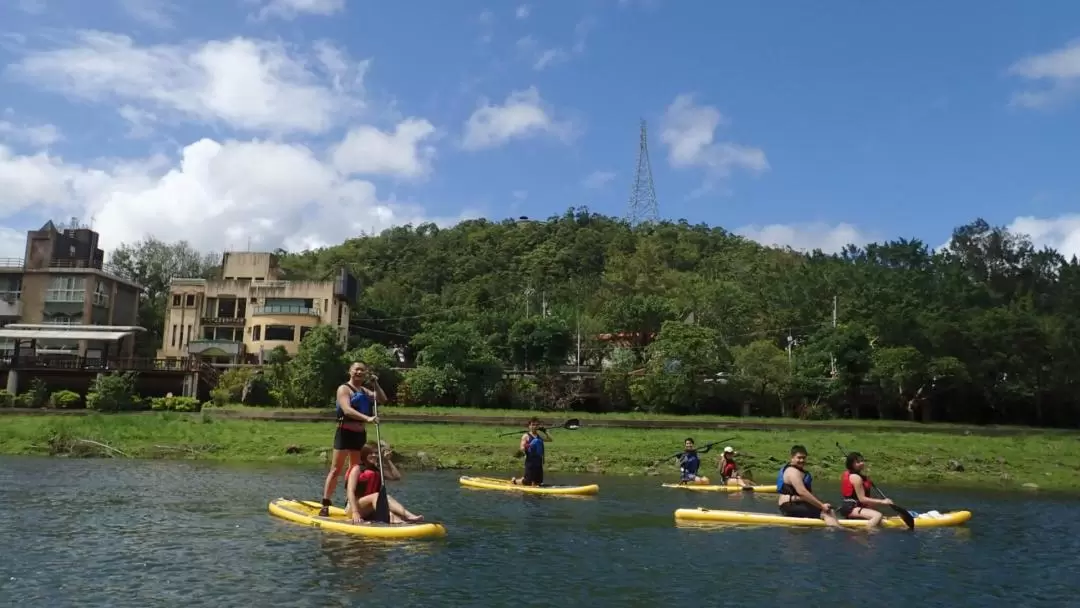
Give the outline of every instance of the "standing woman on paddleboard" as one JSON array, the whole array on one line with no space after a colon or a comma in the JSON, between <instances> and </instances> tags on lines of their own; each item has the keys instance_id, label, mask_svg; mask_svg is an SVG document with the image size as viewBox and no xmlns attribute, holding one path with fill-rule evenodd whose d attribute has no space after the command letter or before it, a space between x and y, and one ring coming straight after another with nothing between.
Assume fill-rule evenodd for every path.
<instances>
[{"instance_id":1,"label":"standing woman on paddleboard","mask_svg":"<svg viewBox=\"0 0 1080 608\"><path fill-rule=\"evenodd\" d=\"M366 364L360 361L352 363L349 369L349 380L338 388L336 396L337 429L335 435L330 469L325 481L320 516L327 516L337 484L345 466L345 459L349 460L351 466L362 464L361 451L367 442L365 423L378 423L372 405L373 398L386 402L386 396L378 381L377 376L370 372Z\"/></svg>"},{"instance_id":2,"label":"standing woman on paddleboard","mask_svg":"<svg viewBox=\"0 0 1080 608\"><path fill-rule=\"evenodd\" d=\"M840 516L844 518L855 518L869 520L869 526L874 527L879 526L883 518L883 513L870 507L877 506L892 506L891 499L878 499L869 497L873 485L869 477L864 473L865 461L861 454L853 452L846 455L846 469L841 478L841 488L842 502L839 511Z\"/></svg>"}]
</instances>

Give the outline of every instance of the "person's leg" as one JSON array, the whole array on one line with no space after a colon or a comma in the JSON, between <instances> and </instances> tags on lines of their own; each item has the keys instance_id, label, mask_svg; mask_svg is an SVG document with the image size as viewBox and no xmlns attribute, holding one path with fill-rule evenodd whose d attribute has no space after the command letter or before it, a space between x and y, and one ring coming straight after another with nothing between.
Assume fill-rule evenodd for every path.
<instances>
[{"instance_id":1,"label":"person's leg","mask_svg":"<svg viewBox=\"0 0 1080 608\"><path fill-rule=\"evenodd\" d=\"M856 507L850 512L850 517L869 520L869 527L874 528L880 525L883 518L883 514L877 510L860 507Z\"/></svg>"},{"instance_id":2,"label":"person's leg","mask_svg":"<svg viewBox=\"0 0 1080 608\"><path fill-rule=\"evenodd\" d=\"M404 506L391 496L388 496L388 501L391 513L396 515L406 522L417 522L423 520L423 516L414 514L405 508Z\"/></svg>"},{"instance_id":3,"label":"person's leg","mask_svg":"<svg viewBox=\"0 0 1080 608\"><path fill-rule=\"evenodd\" d=\"M333 496L336 490L338 480L343 471L346 459L349 455L349 451L335 448L332 453L330 468L324 483L324 490L322 500L322 507L319 513L320 516L328 516Z\"/></svg>"}]
</instances>

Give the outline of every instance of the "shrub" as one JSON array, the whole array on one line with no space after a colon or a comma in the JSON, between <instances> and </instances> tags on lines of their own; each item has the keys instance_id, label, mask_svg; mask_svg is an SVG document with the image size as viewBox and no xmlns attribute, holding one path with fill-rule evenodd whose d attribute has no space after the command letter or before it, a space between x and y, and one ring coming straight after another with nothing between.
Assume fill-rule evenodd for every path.
<instances>
[{"instance_id":1,"label":"shrub","mask_svg":"<svg viewBox=\"0 0 1080 608\"><path fill-rule=\"evenodd\" d=\"M198 399L190 397L175 396L169 397L158 397L150 399L151 409L157 411L192 412L197 412L201 410L202 406Z\"/></svg>"},{"instance_id":2,"label":"shrub","mask_svg":"<svg viewBox=\"0 0 1080 608\"><path fill-rule=\"evenodd\" d=\"M229 369L221 374L215 388L211 390L211 398L217 406L240 402L244 388L257 371L253 368L245 367L238 367Z\"/></svg>"},{"instance_id":3,"label":"shrub","mask_svg":"<svg viewBox=\"0 0 1080 608\"><path fill-rule=\"evenodd\" d=\"M94 380L86 397L86 407L93 410L107 412L138 409L143 402L135 393L135 384L137 376L135 372L129 372L121 373L116 372L100 375Z\"/></svg>"},{"instance_id":4,"label":"shrub","mask_svg":"<svg viewBox=\"0 0 1080 608\"><path fill-rule=\"evenodd\" d=\"M55 391L50 397L49 402L50 407L61 409L76 409L80 407L82 403L82 397L76 392L68 390Z\"/></svg>"},{"instance_id":5,"label":"shrub","mask_svg":"<svg viewBox=\"0 0 1080 608\"><path fill-rule=\"evenodd\" d=\"M16 401L16 396L10 392L4 389L0 389L0 408L10 408L15 407Z\"/></svg>"},{"instance_id":6,"label":"shrub","mask_svg":"<svg viewBox=\"0 0 1080 608\"><path fill-rule=\"evenodd\" d=\"M406 371L398 390L398 402L404 405L453 405L459 403L461 395L466 388L464 374L450 366L439 368L422 366Z\"/></svg>"},{"instance_id":7,"label":"shrub","mask_svg":"<svg viewBox=\"0 0 1080 608\"><path fill-rule=\"evenodd\" d=\"M34 378L29 384L29 388L23 395L25 407L40 408L47 407L49 402L49 391L47 386L44 381L39 378Z\"/></svg>"}]
</instances>

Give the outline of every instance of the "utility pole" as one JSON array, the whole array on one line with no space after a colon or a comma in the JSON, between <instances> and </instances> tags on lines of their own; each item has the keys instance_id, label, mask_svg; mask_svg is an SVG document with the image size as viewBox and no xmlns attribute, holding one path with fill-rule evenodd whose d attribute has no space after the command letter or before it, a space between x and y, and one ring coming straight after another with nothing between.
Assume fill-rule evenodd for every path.
<instances>
[{"instance_id":1,"label":"utility pole","mask_svg":"<svg viewBox=\"0 0 1080 608\"><path fill-rule=\"evenodd\" d=\"M837 326L838 310L838 297L834 294L833 303L832 328L835 330ZM837 375L837 371L835 353L831 353L830 357L831 363L831 374L834 379Z\"/></svg>"},{"instance_id":2,"label":"utility pole","mask_svg":"<svg viewBox=\"0 0 1080 608\"><path fill-rule=\"evenodd\" d=\"M576 370L579 374L581 369L581 339L580 316L580 310L577 316L577 327L576 332L577 336L576 361Z\"/></svg>"},{"instance_id":3,"label":"utility pole","mask_svg":"<svg viewBox=\"0 0 1080 608\"><path fill-rule=\"evenodd\" d=\"M525 318L530 318L530 305L531 295L535 292L531 287L527 287L524 291L525 301Z\"/></svg>"},{"instance_id":4,"label":"utility pole","mask_svg":"<svg viewBox=\"0 0 1080 608\"><path fill-rule=\"evenodd\" d=\"M631 224L636 224L642 221L657 221L659 217L658 208L647 144L647 127L646 122L643 118L640 123L639 147L636 170L628 205L628 218Z\"/></svg>"}]
</instances>

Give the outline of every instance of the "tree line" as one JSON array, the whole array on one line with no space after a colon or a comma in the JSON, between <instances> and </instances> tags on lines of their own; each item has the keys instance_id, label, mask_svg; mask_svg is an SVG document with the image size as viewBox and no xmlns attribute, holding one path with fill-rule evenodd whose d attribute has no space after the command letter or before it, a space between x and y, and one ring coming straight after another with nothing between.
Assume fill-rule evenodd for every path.
<instances>
[{"instance_id":1,"label":"tree line","mask_svg":"<svg viewBox=\"0 0 1080 608\"><path fill-rule=\"evenodd\" d=\"M949 245L936 252L920 241L906 239L848 247L837 255L765 247L719 228L682 221L634 225L578 208L546 220L466 221L445 229L432 224L398 227L315 251L280 254L289 279L327 279L343 265L361 280L361 298L351 317L352 345L380 361L400 403L782 416L822 419L844 417L1075 426L1080 407L1076 384L1080 369L1080 263L980 219L954 230ZM192 272L207 273L205 258L182 243L154 250L160 256L181 245ZM120 249L128 264L137 265L143 243ZM140 268L164 268L168 264L143 262Z\"/></svg>"}]
</instances>

